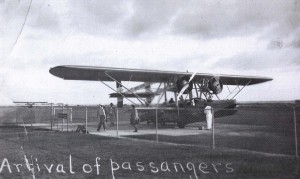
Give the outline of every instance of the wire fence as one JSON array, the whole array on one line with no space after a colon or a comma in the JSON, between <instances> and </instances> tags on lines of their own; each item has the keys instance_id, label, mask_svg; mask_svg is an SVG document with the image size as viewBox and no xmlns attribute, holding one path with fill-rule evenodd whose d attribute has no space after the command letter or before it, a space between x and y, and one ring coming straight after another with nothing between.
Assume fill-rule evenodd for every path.
<instances>
[{"instance_id":1,"label":"wire fence","mask_svg":"<svg viewBox=\"0 0 300 179\"><path fill-rule=\"evenodd\" d=\"M241 150L274 154L291 155L298 157L299 152L298 141L300 131L299 116L300 112L299 107L291 106L268 107L260 106L243 106L236 109L212 109L212 125L210 130L207 121L207 114L205 114L206 109L190 108L137 108L139 116L139 123L134 125L131 119L131 114L133 110L130 108L113 108L113 113L108 105L106 108L107 117L100 127L100 120L97 114L98 107L86 107L82 106L62 107L49 107L27 108L20 107L0 108L1 125L0 130L0 134L8 131L7 126L17 126L11 132L22 131L22 127L27 127L27 131L41 131L39 130L52 131L75 132L120 138L129 138L141 140L148 140L159 143L174 143L180 145L194 145L208 147L215 149ZM135 127L139 130L135 133Z\"/></svg>"}]
</instances>

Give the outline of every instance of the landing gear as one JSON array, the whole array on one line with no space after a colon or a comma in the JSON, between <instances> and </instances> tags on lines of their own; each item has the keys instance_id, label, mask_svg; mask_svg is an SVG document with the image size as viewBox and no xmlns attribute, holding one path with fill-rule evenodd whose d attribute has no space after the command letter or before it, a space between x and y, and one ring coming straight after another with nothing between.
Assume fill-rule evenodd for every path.
<instances>
[{"instance_id":1,"label":"landing gear","mask_svg":"<svg viewBox=\"0 0 300 179\"><path fill-rule=\"evenodd\" d=\"M177 124L178 127L181 128L185 128L185 124L186 125L183 121L178 121Z\"/></svg>"}]
</instances>

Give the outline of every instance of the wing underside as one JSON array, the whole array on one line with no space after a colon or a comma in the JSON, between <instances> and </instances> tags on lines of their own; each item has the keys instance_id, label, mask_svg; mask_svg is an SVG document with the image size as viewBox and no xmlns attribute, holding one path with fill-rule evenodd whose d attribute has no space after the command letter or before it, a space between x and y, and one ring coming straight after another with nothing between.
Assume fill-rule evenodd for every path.
<instances>
[{"instance_id":1,"label":"wing underside","mask_svg":"<svg viewBox=\"0 0 300 179\"><path fill-rule=\"evenodd\" d=\"M157 70L132 69L120 68L97 67L83 66L57 66L50 69L49 72L53 75L66 80L77 80L100 81L121 81L144 82L170 82L182 76L190 76L193 74L189 72L161 71ZM266 82L272 80L272 78L261 77L253 76L249 76L227 75L219 74L197 73L194 78L194 81L199 83L204 79L209 79L214 77L218 77L224 85L251 85Z\"/></svg>"}]
</instances>

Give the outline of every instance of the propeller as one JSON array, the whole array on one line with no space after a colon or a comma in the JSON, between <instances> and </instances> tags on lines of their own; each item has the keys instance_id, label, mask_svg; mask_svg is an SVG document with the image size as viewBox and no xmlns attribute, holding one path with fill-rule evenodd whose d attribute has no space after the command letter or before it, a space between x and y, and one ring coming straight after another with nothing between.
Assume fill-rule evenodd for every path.
<instances>
[{"instance_id":1,"label":"propeller","mask_svg":"<svg viewBox=\"0 0 300 179\"><path fill-rule=\"evenodd\" d=\"M189 84L193 79L196 74L196 72L194 72L190 78L188 82L188 84L187 82L183 88L182 88L177 97L178 99L179 100L181 96L182 96L184 92L189 86Z\"/></svg>"}]
</instances>

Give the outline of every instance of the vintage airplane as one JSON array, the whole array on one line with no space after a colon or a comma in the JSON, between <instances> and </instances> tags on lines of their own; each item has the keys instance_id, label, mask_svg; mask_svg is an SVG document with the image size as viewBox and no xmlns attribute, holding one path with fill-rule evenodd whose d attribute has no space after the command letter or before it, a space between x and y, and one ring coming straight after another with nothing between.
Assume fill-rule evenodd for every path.
<instances>
[{"instance_id":1,"label":"vintage airplane","mask_svg":"<svg viewBox=\"0 0 300 179\"><path fill-rule=\"evenodd\" d=\"M178 127L183 128L186 124L201 121L205 121L204 113L192 109L199 109L207 104L215 108L215 117L234 114L236 111L236 101L234 97L247 86L266 82L272 80L271 78L252 76L222 75L218 75L203 73L180 72L152 70L118 68L83 66L57 66L50 69L49 72L53 75L66 80L78 80L99 81L114 91L116 92L109 95L118 99L118 107L123 107L123 98L125 98L131 102L134 103L130 98L135 97L145 108L139 108L140 119L149 121L149 116L156 115L150 107L156 104L152 104L154 96L158 96L158 101L156 105L160 104L161 98L165 97L164 105L160 105L158 117L164 121L173 121L177 122ZM125 81L134 82L143 82L142 84L133 88L128 88L121 83ZM221 100L218 95L222 92L224 86L227 86L229 93L225 100ZM167 91L173 92L175 100L174 103L170 102L169 104L167 101ZM106 82L116 82L116 89L109 86ZM158 87L153 91L150 87L154 84L158 84ZM237 86L232 90L228 87L233 85ZM185 117L189 115L193 116L193 118ZM197 96L193 97L193 90L196 95ZM146 91L139 92L142 88ZM217 100L211 100L214 96ZM127 91L122 91L124 87Z\"/></svg>"},{"instance_id":2,"label":"vintage airplane","mask_svg":"<svg viewBox=\"0 0 300 179\"><path fill-rule=\"evenodd\" d=\"M32 108L36 106L44 105L45 104L49 104L46 102L30 102L24 101L26 102L20 101L15 101L17 102L12 102L14 103L18 106L23 107Z\"/></svg>"}]
</instances>

